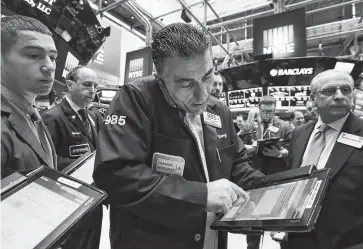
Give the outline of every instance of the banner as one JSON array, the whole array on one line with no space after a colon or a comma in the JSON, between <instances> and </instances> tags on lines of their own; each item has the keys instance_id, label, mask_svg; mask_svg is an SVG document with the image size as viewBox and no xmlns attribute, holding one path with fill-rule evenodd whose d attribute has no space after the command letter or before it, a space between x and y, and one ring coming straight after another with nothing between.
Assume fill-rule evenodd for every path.
<instances>
[{"instance_id":1,"label":"banner","mask_svg":"<svg viewBox=\"0 0 363 249\"><path fill-rule=\"evenodd\" d=\"M75 52L78 59L88 62L102 45L106 38L105 33L97 18L87 0L81 1L49 0L2 0L2 5L11 10L19 14L35 18L42 22L51 30L60 35Z\"/></svg>"},{"instance_id":2,"label":"banner","mask_svg":"<svg viewBox=\"0 0 363 249\"><path fill-rule=\"evenodd\" d=\"M299 9L253 20L253 47L254 55L269 54L273 54L273 58L284 58L306 56L306 25L305 18L306 20L305 8Z\"/></svg>"}]
</instances>

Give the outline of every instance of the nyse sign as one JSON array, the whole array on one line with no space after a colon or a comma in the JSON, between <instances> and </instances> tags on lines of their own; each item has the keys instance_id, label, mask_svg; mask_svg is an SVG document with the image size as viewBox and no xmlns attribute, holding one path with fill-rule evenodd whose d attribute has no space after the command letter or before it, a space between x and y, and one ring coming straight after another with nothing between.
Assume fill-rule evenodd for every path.
<instances>
[{"instance_id":1,"label":"nyse sign","mask_svg":"<svg viewBox=\"0 0 363 249\"><path fill-rule=\"evenodd\" d=\"M282 54L286 54L293 53L295 52L294 33L294 26L292 25L286 25L288 26L284 26L276 28L265 30L263 32L263 53L265 54L269 54L271 53L275 55Z\"/></svg>"},{"instance_id":2,"label":"nyse sign","mask_svg":"<svg viewBox=\"0 0 363 249\"><path fill-rule=\"evenodd\" d=\"M138 58L140 59L135 59L130 61L129 72L128 78L131 79L142 77L143 75L144 58Z\"/></svg>"}]
</instances>

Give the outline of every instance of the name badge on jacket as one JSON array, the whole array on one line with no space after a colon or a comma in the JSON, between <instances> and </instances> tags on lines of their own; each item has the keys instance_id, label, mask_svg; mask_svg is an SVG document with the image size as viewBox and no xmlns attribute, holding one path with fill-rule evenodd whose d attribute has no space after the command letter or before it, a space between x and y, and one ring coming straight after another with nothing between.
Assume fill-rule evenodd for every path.
<instances>
[{"instance_id":1,"label":"name badge on jacket","mask_svg":"<svg viewBox=\"0 0 363 249\"><path fill-rule=\"evenodd\" d=\"M182 157L178 156L169 155L157 152L153 154L152 166L152 170L159 173L171 174L183 176L183 173L185 165L185 161Z\"/></svg>"},{"instance_id":2,"label":"name badge on jacket","mask_svg":"<svg viewBox=\"0 0 363 249\"><path fill-rule=\"evenodd\" d=\"M204 112L203 115L204 123L211 126L218 128L222 128L221 119L219 116L208 112Z\"/></svg>"},{"instance_id":3,"label":"name badge on jacket","mask_svg":"<svg viewBox=\"0 0 363 249\"><path fill-rule=\"evenodd\" d=\"M343 132L342 132L338 138L337 142L350 146L357 148L362 148L363 144L363 137L358 136L350 134Z\"/></svg>"},{"instance_id":4,"label":"name badge on jacket","mask_svg":"<svg viewBox=\"0 0 363 249\"><path fill-rule=\"evenodd\" d=\"M89 151L90 151L90 147L89 144L86 143L86 144L73 145L69 147L69 155L72 157L78 157L84 154Z\"/></svg>"},{"instance_id":5,"label":"name badge on jacket","mask_svg":"<svg viewBox=\"0 0 363 249\"><path fill-rule=\"evenodd\" d=\"M267 129L274 133L277 133L279 130L279 128L274 126L271 126Z\"/></svg>"}]
</instances>

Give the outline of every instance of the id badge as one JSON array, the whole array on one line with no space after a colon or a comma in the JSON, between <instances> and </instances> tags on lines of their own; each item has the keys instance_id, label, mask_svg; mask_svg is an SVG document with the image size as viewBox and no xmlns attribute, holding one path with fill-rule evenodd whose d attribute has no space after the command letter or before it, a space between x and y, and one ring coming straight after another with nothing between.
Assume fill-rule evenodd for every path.
<instances>
[{"instance_id":1,"label":"id badge","mask_svg":"<svg viewBox=\"0 0 363 249\"><path fill-rule=\"evenodd\" d=\"M222 128L221 120L220 116L207 112L204 112L203 115L204 123L208 125L212 126L216 128Z\"/></svg>"},{"instance_id":2,"label":"id badge","mask_svg":"<svg viewBox=\"0 0 363 249\"><path fill-rule=\"evenodd\" d=\"M274 133L277 133L279 130L279 128L274 126L271 126L267 129Z\"/></svg>"},{"instance_id":3,"label":"id badge","mask_svg":"<svg viewBox=\"0 0 363 249\"><path fill-rule=\"evenodd\" d=\"M185 165L185 161L182 157L178 156L169 155L157 152L153 154L152 166L152 170L159 173L171 174L183 176L183 173Z\"/></svg>"},{"instance_id":4,"label":"id badge","mask_svg":"<svg viewBox=\"0 0 363 249\"><path fill-rule=\"evenodd\" d=\"M69 155L72 157L78 157L84 154L89 151L90 151L90 147L89 144L86 143L86 144L73 145L69 147Z\"/></svg>"},{"instance_id":5,"label":"id badge","mask_svg":"<svg viewBox=\"0 0 363 249\"><path fill-rule=\"evenodd\" d=\"M343 132L342 132L338 138L337 142L353 147L358 148L362 148L363 144L363 137L358 136L350 134Z\"/></svg>"}]
</instances>

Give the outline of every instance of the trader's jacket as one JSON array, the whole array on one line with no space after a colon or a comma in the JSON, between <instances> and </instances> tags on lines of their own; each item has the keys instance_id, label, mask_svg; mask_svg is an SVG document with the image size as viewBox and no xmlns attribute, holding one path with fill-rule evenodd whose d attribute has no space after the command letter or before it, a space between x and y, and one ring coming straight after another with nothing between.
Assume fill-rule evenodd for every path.
<instances>
[{"instance_id":1,"label":"trader's jacket","mask_svg":"<svg viewBox=\"0 0 363 249\"><path fill-rule=\"evenodd\" d=\"M95 170L93 175L96 185L108 193L108 201L111 206L110 216L111 228L110 235L112 248L117 249L129 248L138 249L146 248L151 249L202 249L205 231L207 194L206 179L195 139L181 116L185 115L173 103L163 89L161 80L151 76L123 86L116 95L111 104L98 136ZM222 128L216 128L209 125L203 124L204 146L210 181L214 181L223 178L231 180L246 189L253 180L262 176L260 172L252 169L248 164L241 161L238 152L239 147L237 137L228 107L212 96L207 107L207 112L217 115L221 118ZM185 160L185 168L182 176L178 175L159 173L152 170L152 164L153 156L156 152L181 157ZM219 248L226 248L226 233L219 233Z\"/></svg>"}]
</instances>

